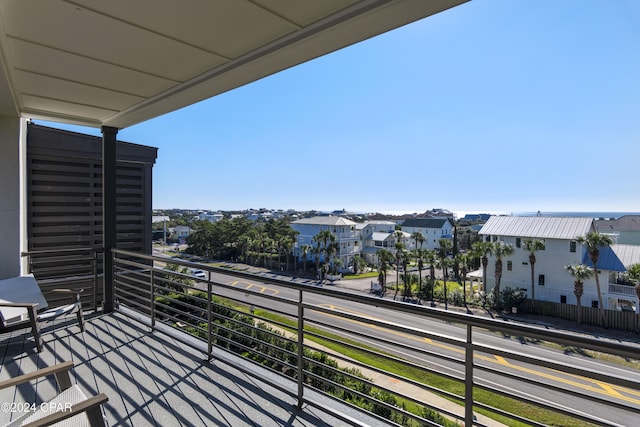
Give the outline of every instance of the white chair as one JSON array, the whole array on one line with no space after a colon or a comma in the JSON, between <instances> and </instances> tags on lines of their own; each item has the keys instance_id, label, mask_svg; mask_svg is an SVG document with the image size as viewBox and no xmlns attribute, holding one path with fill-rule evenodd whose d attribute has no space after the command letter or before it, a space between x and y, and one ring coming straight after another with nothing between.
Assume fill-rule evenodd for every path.
<instances>
[{"instance_id":1,"label":"white chair","mask_svg":"<svg viewBox=\"0 0 640 427\"><path fill-rule=\"evenodd\" d=\"M53 292L75 295L74 299L70 304L46 310L48 304L42 293L35 277L31 274L23 276L0 280L0 333L31 328L38 352L42 352L43 344L40 334L40 323L51 321L61 316L76 313L80 329L84 332L84 322L80 297L82 290L74 291L67 289L55 289Z\"/></svg>"},{"instance_id":2,"label":"white chair","mask_svg":"<svg viewBox=\"0 0 640 427\"><path fill-rule=\"evenodd\" d=\"M102 406L109 398L103 393L90 397L86 396L77 384L72 384L69 372L73 366L73 362L64 362L57 365L26 374L0 382L0 390L11 387L16 387L22 384L33 381L46 376L55 375L59 393L49 401L34 406L35 411L28 411L4 427L28 426L32 427L53 425L60 426L73 426L102 427L107 426Z\"/></svg>"}]
</instances>

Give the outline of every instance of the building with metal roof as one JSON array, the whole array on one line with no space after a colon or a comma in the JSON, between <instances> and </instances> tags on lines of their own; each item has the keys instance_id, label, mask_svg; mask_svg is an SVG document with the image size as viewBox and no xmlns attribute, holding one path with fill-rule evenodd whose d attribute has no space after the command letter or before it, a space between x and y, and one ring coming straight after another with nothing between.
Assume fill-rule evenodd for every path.
<instances>
[{"instance_id":1,"label":"building with metal roof","mask_svg":"<svg viewBox=\"0 0 640 427\"><path fill-rule=\"evenodd\" d=\"M583 264L593 266L584 246L577 242L578 238L586 236L590 232L597 231L592 217L502 216L492 216L484 225L479 233L483 240L492 242L501 241L514 247L514 253L504 258L501 285L501 291L508 287L525 290L530 299L533 295L536 300L544 300L570 304L576 304L573 279L564 266L571 264ZM619 283L618 277L629 265L640 261L640 245L637 250L624 245L613 245L608 247L601 248L598 262L599 278L605 309L616 309L631 304L638 308L638 301L632 287ZM584 282L583 305L598 306L598 301L596 282L594 278ZM532 274L528 251L524 248L526 239L537 239L544 242L544 250L535 252L534 279L532 284ZM495 257L490 254L486 280L487 292L495 287Z\"/></svg>"}]
</instances>

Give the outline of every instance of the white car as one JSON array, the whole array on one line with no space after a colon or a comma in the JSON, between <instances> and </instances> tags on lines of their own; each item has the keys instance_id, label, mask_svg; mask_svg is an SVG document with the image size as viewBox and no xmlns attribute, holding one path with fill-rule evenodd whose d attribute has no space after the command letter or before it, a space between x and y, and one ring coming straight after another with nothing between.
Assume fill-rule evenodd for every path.
<instances>
[{"instance_id":1,"label":"white car","mask_svg":"<svg viewBox=\"0 0 640 427\"><path fill-rule=\"evenodd\" d=\"M204 279L205 280L207 279L207 275L203 270L197 269L191 269L191 275L200 279Z\"/></svg>"}]
</instances>

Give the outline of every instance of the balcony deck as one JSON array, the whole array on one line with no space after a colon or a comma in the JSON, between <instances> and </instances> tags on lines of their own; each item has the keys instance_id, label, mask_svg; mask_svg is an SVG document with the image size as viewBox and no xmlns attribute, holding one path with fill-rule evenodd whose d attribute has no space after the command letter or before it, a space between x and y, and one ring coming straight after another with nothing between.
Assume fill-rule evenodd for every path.
<instances>
[{"instance_id":1,"label":"balcony deck","mask_svg":"<svg viewBox=\"0 0 640 427\"><path fill-rule=\"evenodd\" d=\"M33 339L27 330L0 336L0 381L5 379L71 359L75 365L72 379L88 394L105 393L109 398L105 410L109 426L313 426L331 426L348 425L345 421L334 417L326 411L306 405L299 411L293 397L261 381L262 376L274 376L270 372L254 366L255 374L250 375L233 368L239 364L247 363L225 352L210 362L203 360L203 353L162 332L151 333L147 326L119 312L107 315L97 314L87 318L85 333L80 333L77 324L57 324L43 329L44 350L40 354L35 351ZM0 391L0 402L24 402L37 404L55 395L52 380L43 380L30 386L20 387L17 393L10 389ZM350 408L345 408L345 416L360 419L366 425L382 425L379 421L362 419L363 414L349 413ZM324 404L341 412L340 403L318 396ZM0 412L0 426L10 421L11 413ZM295 392L295 382L282 379L282 386L289 387Z\"/></svg>"}]
</instances>

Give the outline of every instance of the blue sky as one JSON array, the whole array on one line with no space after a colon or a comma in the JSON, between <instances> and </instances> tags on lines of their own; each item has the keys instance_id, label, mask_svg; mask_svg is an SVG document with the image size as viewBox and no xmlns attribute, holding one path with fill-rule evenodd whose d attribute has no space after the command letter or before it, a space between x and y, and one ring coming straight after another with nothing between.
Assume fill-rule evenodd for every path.
<instances>
[{"instance_id":1,"label":"blue sky","mask_svg":"<svg viewBox=\"0 0 640 427\"><path fill-rule=\"evenodd\" d=\"M446 208L455 212L604 211L640 212L640 2L633 0L475 0L461 6L325 56L184 109L120 131L118 139L159 148L153 183L153 207L222 210L257 208L321 210L345 209L358 212L423 212L432 208ZM71 128L96 135L96 129Z\"/></svg>"}]
</instances>

